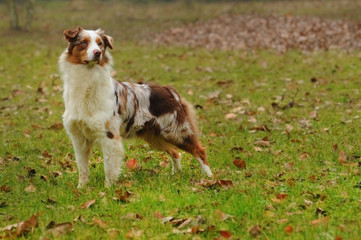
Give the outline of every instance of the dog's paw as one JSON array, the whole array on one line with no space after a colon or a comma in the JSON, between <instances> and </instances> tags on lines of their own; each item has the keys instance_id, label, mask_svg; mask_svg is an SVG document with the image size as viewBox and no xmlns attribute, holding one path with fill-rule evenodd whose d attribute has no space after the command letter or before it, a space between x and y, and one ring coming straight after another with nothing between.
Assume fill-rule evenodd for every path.
<instances>
[{"instance_id":1,"label":"dog's paw","mask_svg":"<svg viewBox=\"0 0 361 240\"><path fill-rule=\"evenodd\" d=\"M205 165L203 167L202 165L201 172L204 176L205 175L210 178L213 177L212 171L210 170L209 166Z\"/></svg>"}]
</instances>

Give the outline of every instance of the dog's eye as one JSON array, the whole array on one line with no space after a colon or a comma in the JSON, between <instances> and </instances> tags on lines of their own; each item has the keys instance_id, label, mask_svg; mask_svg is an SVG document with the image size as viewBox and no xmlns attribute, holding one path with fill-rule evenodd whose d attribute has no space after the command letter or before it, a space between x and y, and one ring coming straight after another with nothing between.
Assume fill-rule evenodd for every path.
<instances>
[{"instance_id":1,"label":"dog's eye","mask_svg":"<svg viewBox=\"0 0 361 240\"><path fill-rule=\"evenodd\" d=\"M87 44L87 42L81 42L82 47L83 46L86 46Z\"/></svg>"},{"instance_id":2,"label":"dog's eye","mask_svg":"<svg viewBox=\"0 0 361 240\"><path fill-rule=\"evenodd\" d=\"M99 42L98 45L101 46L102 46L102 42Z\"/></svg>"}]
</instances>

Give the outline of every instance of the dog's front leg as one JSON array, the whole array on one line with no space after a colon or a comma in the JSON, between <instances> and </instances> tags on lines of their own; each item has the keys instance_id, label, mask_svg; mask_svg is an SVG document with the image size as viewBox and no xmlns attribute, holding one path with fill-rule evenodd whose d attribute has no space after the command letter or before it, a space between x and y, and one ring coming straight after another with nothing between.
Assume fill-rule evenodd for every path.
<instances>
[{"instance_id":1,"label":"dog's front leg","mask_svg":"<svg viewBox=\"0 0 361 240\"><path fill-rule=\"evenodd\" d=\"M113 184L114 184L118 177L121 172L121 169L123 164L122 160L124 155L124 151L123 146L119 138L117 139L103 138L101 141L101 145L103 153L104 164L105 178L105 187L109 187Z\"/></svg>"},{"instance_id":2,"label":"dog's front leg","mask_svg":"<svg viewBox=\"0 0 361 240\"><path fill-rule=\"evenodd\" d=\"M89 181L89 171L88 160L90 155L92 144L93 142L88 140L83 136L80 134L70 134L72 141L75 153L76 160L78 168L79 174L78 188L81 188L85 186Z\"/></svg>"}]
</instances>

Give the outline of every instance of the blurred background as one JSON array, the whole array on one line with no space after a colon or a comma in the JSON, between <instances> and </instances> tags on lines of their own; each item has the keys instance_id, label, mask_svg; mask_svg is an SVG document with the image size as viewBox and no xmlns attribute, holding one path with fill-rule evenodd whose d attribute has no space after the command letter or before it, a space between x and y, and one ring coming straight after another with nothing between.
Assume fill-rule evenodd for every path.
<instances>
[{"instance_id":1,"label":"blurred background","mask_svg":"<svg viewBox=\"0 0 361 240\"><path fill-rule=\"evenodd\" d=\"M361 1L353 0L313 0L309 1L295 0L282 1L272 0L265 1L259 0L170 0L72 0L65 1L61 0L0 0L0 34L6 37L0 40L5 44L15 41L33 40L37 42L45 43L49 40L59 42L63 30L79 25L91 29L102 27L118 41L153 42L154 35L172 27L178 27L193 24L201 23L219 16L236 15L259 16L265 17L272 16L287 16L316 17L324 19L355 21L361 21L360 9ZM234 19L226 23L229 25L236 24L242 20Z\"/></svg>"}]
</instances>

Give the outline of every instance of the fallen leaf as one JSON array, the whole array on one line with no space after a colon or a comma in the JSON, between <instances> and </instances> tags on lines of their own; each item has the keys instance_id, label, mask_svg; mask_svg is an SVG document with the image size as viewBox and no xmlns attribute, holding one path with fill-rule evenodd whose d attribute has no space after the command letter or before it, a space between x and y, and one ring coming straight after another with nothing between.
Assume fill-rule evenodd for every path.
<instances>
[{"instance_id":1,"label":"fallen leaf","mask_svg":"<svg viewBox=\"0 0 361 240\"><path fill-rule=\"evenodd\" d=\"M36 192L36 187L31 183L30 182L29 186L24 189L24 191L29 192Z\"/></svg>"},{"instance_id":2,"label":"fallen leaf","mask_svg":"<svg viewBox=\"0 0 361 240\"><path fill-rule=\"evenodd\" d=\"M299 156L299 160L303 160L310 157L310 154L306 152L304 152Z\"/></svg>"},{"instance_id":3,"label":"fallen leaf","mask_svg":"<svg viewBox=\"0 0 361 240\"><path fill-rule=\"evenodd\" d=\"M135 159L131 159L126 162L126 167L131 170L136 168L137 164L137 160L134 158Z\"/></svg>"},{"instance_id":4,"label":"fallen leaf","mask_svg":"<svg viewBox=\"0 0 361 240\"><path fill-rule=\"evenodd\" d=\"M125 237L128 238L132 239L135 238L140 238L142 236L143 232L143 230L137 230L131 229L126 235Z\"/></svg>"},{"instance_id":5,"label":"fallen leaf","mask_svg":"<svg viewBox=\"0 0 361 240\"><path fill-rule=\"evenodd\" d=\"M225 213L221 211L218 209L216 209L214 213L215 217L218 221L224 221L230 218L233 218L233 216Z\"/></svg>"},{"instance_id":6,"label":"fallen leaf","mask_svg":"<svg viewBox=\"0 0 361 240\"><path fill-rule=\"evenodd\" d=\"M4 192L10 192L11 190L12 189L8 186L6 185L2 185L4 186L1 186L1 191Z\"/></svg>"},{"instance_id":7,"label":"fallen leaf","mask_svg":"<svg viewBox=\"0 0 361 240\"><path fill-rule=\"evenodd\" d=\"M227 113L225 116L226 121L227 120L234 119L238 116L236 114L232 113Z\"/></svg>"},{"instance_id":8,"label":"fallen leaf","mask_svg":"<svg viewBox=\"0 0 361 240\"><path fill-rule=\"evenodd\" d=\"M49 233L51 233L54 237L58 237L62 235L67 234L73 231L73 225L69 222L68 222L57 224L53 221L51 222L50 222L46 228L47 228Z\"/></svg>"},{"instance_id":9,"label":"fallen leaf","mask_svg":"<svg viewBox=\"0 0 361 240\"><path fill-rule=\"evenodd\" d=\"M63 125L62 122L57 122L53 124L50 126L51 131L52 130L59 130L63 129Z\"/></svg>"},{"instance_id":10,"label":"fallen leaf","mask_svg":"<svg viewBox=\"0 0 361 240\"><path fill-rule=\"evenodd\" d=\"M339 154L338 161L343 165L347 164L347 155L344 151L340 151Z\"/></svg>"},{"instance_id":11,"label":"fallen leaf","mask_svg":"<svg viewBox=\"0 0 361 240\"><path fill-rule=\"evenodd\" d=\"M293 231L293 227L291 225L287 225L284 229L284 230L289 236Z\"/></svg>"},{"instance_id":12,"label":"fallen leaf","mask_svg":"<svg viewBox=\"0 0 361 240\"><path fill-rule=\"evenodd\" d=\"M80 215L79 216L73 219L73 223L77 223L79 221L83 223L85 223L85 219Z\"/></svg>"},{"instance_id":13,"label":"fallen leaf","mask_svg":"<svg viewBox=\"0 0 361 240\"><path fill-rule=\"evenodd\" d=\"M153 215L154 217L160 219L164 218L164 217L160 212L156 211L153 213Z\"/></svg>"},{"instance_id":14,"label":"fallen leaf","mask_svg":"<svg viewBox=\"0 0 361 240\"><path fill-rule=\"evenodd\" d=\"M91 200L80 205L81 210L82 209L89 208L97 201L94 199L92 200Z\"/></svg>"},{"instance_id":15,"label":"fallen leaf","mask_svg":"<svg viewBox=\"0 0 361 240\"><path fill-rule=\"evenodd\" d=\"M261 146L262 147L266 147L270 146L270 141L266 140L259 140L255 142L254 145Z\"/></svg>"},{"instance_id":16,"label":"fallen leaf","mask_svg":"<svg viewBox=\"0 0 361 240\"><path fill-rule=\"evenodd\" d=\"M115 229L110 229L106 232L108 232L109 239L112 240L119 239L119 230Z\"/></svg>"},{"instance_id":17,"label":"fallen leaf","mask_svg":"<svg viewBox=\"0 0 361 240\"><path fill-rule=\"evenodd\" d=\"M135 213L129 213L125 215L120 217L121 220L138 220L136 219L140 220L143 219L143 216L139 215L141 214Z\"/></svg>"},{"instance_id":18,"label":"fallen leaf","mask_svg":"<svg viewBox=\"0 0 361 240\"><path fill-rule=\"evenodd\" d=\"M315 175L312 175L308 178L313 182L315 182L317 180Z\"/></svg>"},{"instance_id":19,"label":"fallen leaf","mask_svg":"<svg viewBox=\"0 0 361 240\"><path fill-rule=\"evenodd\" d=\"M214 137L219 136L214 132L210 132L208 135L212 137Z\"/></svg>"},{"instance_id":20,"label":"fallen leaf","mask_svg":"<svg viewBox=\"0 0 361 240\"><path fill-rule=\"evenodd\" d=\"M262 227L259 225L254 225L252 228L248 229L248 231L251 236L251 237L255 238L259 236L262 232L261 233Z\"/></svg>"},{"instance_id":21,"label":"fallen leaf","mask_svg":"<svg viewBox=\"0 0 361 240\"><path fill-rule=\"evenodd\" d=\"M98 218L93 217L93 219L92 219L94 223L98 226L102 228L107 228L107 224L100 219Z\"/></svg>"},{"instance_id":22,"label":"fallen leaf","mask_svg":"<svg viewBox=\"0 0 361 240\"><path fill-rule=\"evenodd\" d=\"M219 230L220 235L224 238L228 238L227 239L231 237L232 235L229 231L221 230Z\"/></svg>"},{"instance_id":23,"label":"fallen leaf","mask_svg":"<svg viewBox=\"0 0 361 240\"><path fill-rule=\"evenodd\" d=\"M312 119L316 119L318 115L317 111L312 111L309 113L309 117Z\"/></svg>"},{"instance_id":24,"label":"fallen leaf","mask_svg":"<svg viewBox=\"0 0 361 240\"><path fill-rule=\"evenodd\" d=\"M333 151L337 152L338 150L338 144L337 143L332 146L333 150Z\"/></svg>"},{"instance_id":25,"label":"fallen leaf","mask_svg":"<svg viewBox=\"0 0 361 240\"><path fill-rule=\"evenodd\" d=\"M258 131L266 131L270 132L270 129L266 126L268 125L263 125L259 126L251 127L251 130Z\"/></svg>"},{"instance_id":26,"label":"fallen leaf","mask_svg":"<svg viewBox=\"0 0 361 240\"><path fill-rule=\"evenodd\" d=\"M130 197L134 194L128 191L125 191L118 189L119 190L115 190L115 198L114 196L113 200L124 202L127 203L128 201L129 203Z\"/></svg>"},{"instance_id":27,"label":"fallen leaf","mask_svg":"<svg viewBox=\"0 0 361 240\"><path fill-rule=\"evenodd\" d=\"M284 193L278 193L280 194L276 194L276 198L280 200L282 200L286 198L287 198L288 195Z\"/></svg>"},{"instance_id":28,"label":"fallen leaf","mask_svg":"<svg viewBox=\"0 0 361 240\"><path fill-rule=\"evenodd\" d=\"M188 225L193 221L191 220L193 219L189 218L187 219L178 226L178 229L181 229Z\"/></svg>"},{"instance_id":29,"label":"fallen leaf","mask_svg":"<svg viewBox=\"0 0 361 240\"><path fill-rule=\"evenodd\" d=\"M167 216L169 217L165 217L161 219L162 224L164 224L168 222L169 222L174 219L172 216Z\"/></svg>"},{"instance_id":30,"label":"fallen leaf","mask_svg":"<svg viewBox=\"0 0 361 240\"><path fill-rule=\"evenodd\" d=\"M42 180L46 182L49 182L49 178L45 175L41 175L40 178Z\"/></svg>"},{"instance_id":31,"label":"fallen leaf","mask_svg":"<svg viewBox=\"0 0 361 240\"><path fill-rule=\"evenodd\" d=\"M237 167L241 169L246 169L246 164L245 160L235 159L233 160L233 164Z\"/></svg>"},{"instance_id":32,"label":"fallen leaf","mask_svg":"<svg viewBox=\"0 0 361 240\"><path fill-rule=\"evenodd\" d=\"M309 222L309 224L315 226L328 223L328 222L330 218L328 215L327 217L316 219Z\"/></svg>"},{"instance_id":33,"label":"fallen leaf","mask_svg":"<svg viewBox=\"0 0 361 240\"><path fill-rule=\"evenodd\" d=\"M5 232L6 235L11 235L20 236L27 233L31 232L32 229L37 227L38 225L37 217L38 216L34 215L29 218L29 219L15 224L9 225L5 227L0 231ZM13 228L14 229L16 229L14 233L12 233Z\"/></svg>"}]
</instances>

